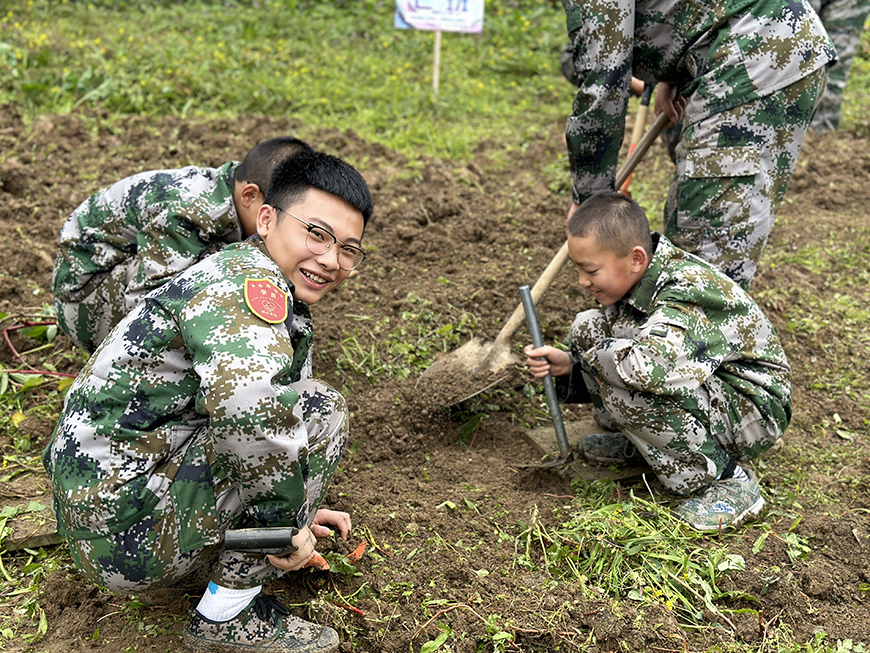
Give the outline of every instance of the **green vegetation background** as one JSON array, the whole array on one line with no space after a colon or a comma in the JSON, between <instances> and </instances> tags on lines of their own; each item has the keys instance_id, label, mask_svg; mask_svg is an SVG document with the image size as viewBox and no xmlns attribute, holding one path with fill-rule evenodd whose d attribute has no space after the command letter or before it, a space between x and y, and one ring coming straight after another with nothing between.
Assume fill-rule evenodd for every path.
<instances>
[{"instance_id":1,"label":"green vegetation background","mask_svg":"<svg viewBox=\"0 0 870 653\"><path fill-rule=\"evenodd\" d=\"M492 139L516 145L535 137L570 108L571 88L559 74L557 54L565 39L564 12L550 0L489 3L483 35L443 33L439 93L432 90L434 33L393 28L393 3L370 0L299 2L293 0L219 3L24 1L5 2L0 35L0 102L13 102L27 115L68 111L76 106L100 104L111 112L191 116L261 113L297 117L310 126L348 129L409 155L424 153L446 157L466 157L481 140Z\"/></svg>"},{"instance_id":2,"label":"green vegetation background","mask_svg":"<svg viewBox=\"0 0 870 653\"><path fill-rule=\"evenodd\" d=\"M77 106L99 104L112 112L157 115L205 116L262 113L297 117L313 127L351 128L365 138L376 140L407 155L427 154L451 158L467 157L479 142L490 139L514 148L540 136L569 111L573 89L560 75L557 54L566 39L564 12L555 0L524 0L488 3L482 35L443 33L439 94L432 90L434 33L393 28L393 3L380 0L201 2L124 2L60 0L7 0L0 11L0 102L15 104L28 118L41 113L67 112ZM845 101L844 129L866 132L870 89L870 59L865 46L856 59Z\"/></svg>"}]
</instances>

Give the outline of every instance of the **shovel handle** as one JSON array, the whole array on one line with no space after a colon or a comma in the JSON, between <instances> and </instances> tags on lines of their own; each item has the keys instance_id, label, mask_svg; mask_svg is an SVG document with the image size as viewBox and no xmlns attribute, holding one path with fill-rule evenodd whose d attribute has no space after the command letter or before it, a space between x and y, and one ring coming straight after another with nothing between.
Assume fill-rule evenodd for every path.
<instances>
[{"instance_id":1,"label":"shovel handle","mask_svg":"<svg viewBox=\"0 0 870 653\"><path fill-rule=\"evenodd\" d=\"M548 406L562 458L567 457L570 449L564 424L556 393L552 375L548 373L543 380ZM528 328L531 335L534 348L543 347L542 333L537 318L531 293L528 286L524 285L519 288Z\"/></svg>"},{"instance_id":2,"label":"shovel handle","mask_svg":"<svg viewBox=\"0 0 870 653\"><path fill-rule=\"evenodd\" d=\"M648 110L654 85L646 83L644 89L643 94L635 117L635 121L629 146L628 155L632 154L643 135L646 123ZM625 181L618 187L620 193L627 194L629 184L632 176L629 174Z\"/></svg>"},{"instance_id":3,"label":"shovel handle","mask_svg":"<svg viewBox=\"0 0 870 653\"><path fill-rule=\"evenodd\" d=\"M615 185L618 189L631 174L638 163L642 158L668 122L667 116L663 111L650 128L645 133L616 175ZM533 302L537 303L568 258L568 246L566 241L558 251L534 285L531 290L531 295ZM506 342L510 340L522 324L524 313L523 305L520 303L495 339L493 346L493 352L501 349Z\"/></svg>"}]
</instances>

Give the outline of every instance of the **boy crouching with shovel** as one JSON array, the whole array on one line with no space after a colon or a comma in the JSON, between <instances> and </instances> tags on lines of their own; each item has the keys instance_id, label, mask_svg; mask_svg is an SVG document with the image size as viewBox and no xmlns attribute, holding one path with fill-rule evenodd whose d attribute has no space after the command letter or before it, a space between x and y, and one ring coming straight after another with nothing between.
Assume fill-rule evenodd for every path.
<instances>
[{"instance_id":1,"label":"boy crouching with shovel","mask_svg":"<svg viewBox=\"0 0 870 653\"><path fill-rule=\"evenodd\" d=\"M634 200L612 191L592 195L568 219L568 249L582 285L602 306L577 314L570 332L570 353L553 347L526 347L527 363L537 379L553 374L561 402L592 403L596 422L612 432L586 435L577 443L578 452L591 461L620 464L642 457L667 489L687 498L673 509L676 516L701 532L733 527L759 515L764 504L756 474L740 464L763 454L780 438L791 417L791 371L776 333L759 306L738 285L708 263L675 247L664 235L650 232L647 216Z\"/></svg>"},{"instance_id":2,"label":"boy crouching with shovel","mask_svg":"<svg viewBox=\"0 0 870 653\"><path fill-rule=\"evenodd\" d=\"M332 526L346 539L351 526L349 514L319 508L348 439L348 412L344 398L330 386L311 378L311 319L308 307L345 281L364 257L360 241L373 208L369 189L358 171L335 157L311 151L286 160L273 171L264 203L256 214L256 234L199 262L149 294L109 333L72 385L43 461L51 477L58 528L70 543L73 560L87 579L114 591L132 593L177 585L205 570L209 585L184 628L184 643L190 651L231 652L256 650L307 653L336 651L340 641L335 629L304 621L260 590L265 583L307 565L315 556L316 537L327 537ZM277 555L230 546L226 531L253 528L287 535Z\"/></svg>"}]
</instances>

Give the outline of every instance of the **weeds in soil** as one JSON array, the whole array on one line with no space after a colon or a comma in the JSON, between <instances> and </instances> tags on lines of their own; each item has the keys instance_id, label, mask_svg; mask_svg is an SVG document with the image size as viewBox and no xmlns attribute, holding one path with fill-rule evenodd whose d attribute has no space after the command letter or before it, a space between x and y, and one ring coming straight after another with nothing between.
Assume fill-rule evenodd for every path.
<instances>
[{"instance_id":1,"label":"weeds in soil","mask_svg":"<svg viewBox=\"0 0 870 653\"><path fill-rule=\"evenodd\" d=\"M12 512L8 506L0 514L0 597L0 605L10 606L11 617L0 626L0 649L5 641L35 644L47 633L48 623L44 610L40 603L39 585L47 575L68 563L68 556L65 551L54 549L25 549L13 555L7 553L2 541L12 531L6 526L7 520L31 512L40 512L45 506L32 506Z\"/></svg>"},{"instance_id":2,"label":"weeds in soil","mask_svg":"<svg viewBox=\"0 0 870 653\"><path fill-rule=\"evenodd\" d=\"M455 323L432 309L432 302L412 295L405 299L405 306L396 317L384 317L377 320L371 316L359 315L347 315L359 324L351 335L331 346L341 351L335 357L337 368L353 371L375 385L383 376L405 379L419 375L429 367L438 355L452 350L459 346L464 338L469 337L476 324L476 318L465 312L457 314Z\"/></svg>"},{"instance_id":3,"label":"weeds in soil","mask_svg":"<svg viewBox=\"0 0 870 653\"><path fill-rule=\"evenodd\" d=\"M632 491L618 503L607 503L617 492L616 486L610 481L593 490L585 487L586 499L574 502L572 509L559 526L549 526L535 515L518 540L517 564L532 569L538 568L543 553L544 570L554 577L573 581L584 595L590 598L607 595L616 600L634 602L640 605L658 603L679 614L693 626L703 623L705 610L728 622L727 617L714 605L715 601L732 596L732 592L720 589L721 580L732 571L745 569L746 563L741 555L730 553L727 546L710 542L709 537L694 531L674 518L666 507L637 495Z\"/></svg>"},{"instance_id":4,"label":"weeds in soil","mask_svg":"<svg viewBox=\"0 0 870 653\"><path fill-rule=\"evenodd\" d=\"M870 231L863 217L856 216L854 226L828 233L824 239L811 245L782 242L766 251L767 264L772 268L787 269L791 266L807 271L824 282L824 292L796 289L784 296L776 296L777 290L760 291L758 300L773 304L780 310L786 321L784 334L818 343L818 353L803 363L813 378L809 388L827 396L861 403L870 401L870 391L864 381L865 371L844 363L849 360L870 360L870 311L867 306L866 290L870 285L870 272L865 264L870 248ZM866 433L869 425L864 423L863 429Z\"/></svg>"}]
</instances>

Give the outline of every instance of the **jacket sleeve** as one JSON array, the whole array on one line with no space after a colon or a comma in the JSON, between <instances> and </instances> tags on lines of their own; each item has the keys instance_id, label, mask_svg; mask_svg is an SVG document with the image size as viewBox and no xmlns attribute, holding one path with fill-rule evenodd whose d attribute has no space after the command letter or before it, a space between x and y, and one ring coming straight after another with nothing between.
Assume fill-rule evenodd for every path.
<instances>
[{"instance_id":1,"label":"jacket sleeve","mask_svg":"<svg viewBox=\"0 0 870 653\"><path fill-rule=\"evenodd\" d=\"M219 465L239 492L242 503L255 523L273 526L297 526L296 517L299 508L306 500L306 488L299 461L307 459L308 436L305 426L292 412L300 398L290 381L294 352L286 325L291 321L269 324L254 314L244 300L244 283L246 276L242 276L210 285L193 297L182 313L182 332L200 382L196 403L197 411L208 415L210 437ZM257 277L266 276L249 271Z\"/></svg>"},{"instance_id":2,"label":"jacket sleeve","mask_svg":"<svg viewBox=\"0 0 870 653\"><path fill-rule=\"evenodd\" d=\"M613 190L619 151L622 144L632 68L632 55L634 39L635 0L563 0L566 13L568 34L573 44L573 61L579 80L578 90L573 103L573 110L567 121L566 138L573 181L573 201L579 204L595 191Z\"/></svg>"},{"instance_id":3,"label":"jacket sleeve","mask_svg":"<svg viewBox=\"0 0 870 653\"><path fill-rule=\"evenodd\" d=\"M219 241L217 234L224 221L216 224L206 212L211 206L198 206L200 202L192 202L189 206L182 207L171 204L167 206L151 207L158 209L136 235L137 248L135 260L131 264L127 293L127 306L131 309L141 295L160 285L208 255L216 252L228 243Z\"/></svg>"},{"instance_id":4,"label":"jacket sleeve","mask_svg":"<svg viewBox=\"0 0 870 653\"><path fill-rule=\"evenodd\" d=\"M602 381L617 387L660 395L685 397L693 394L720 366L730 351L728 342L718 327L706 318L701 309L680 311L657 311L640 327L634 337L613 337L605 339L588 349L583 355L585 361Z\"/></svg>"}]
</instances>

